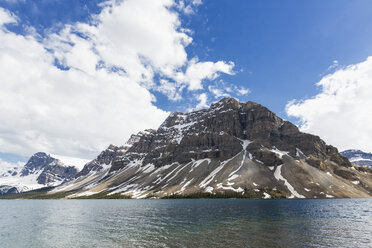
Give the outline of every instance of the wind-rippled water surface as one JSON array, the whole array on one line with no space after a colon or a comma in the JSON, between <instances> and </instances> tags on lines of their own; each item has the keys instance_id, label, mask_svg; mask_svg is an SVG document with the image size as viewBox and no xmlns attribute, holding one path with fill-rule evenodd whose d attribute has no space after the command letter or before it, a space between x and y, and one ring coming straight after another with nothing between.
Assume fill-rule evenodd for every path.
<instances>
[{"instance_id":1,"label":"wind-rippled water surface","mask_svg":"<svg viewBox=\"0 0 372 248\"><path fill-rule=\"evenodd\" d=\"M222 199L170 199L167 200L0 200L0 247L49 247L189 247L372 247L372 199L280 200Z\"/></svg>"}]
</instances>

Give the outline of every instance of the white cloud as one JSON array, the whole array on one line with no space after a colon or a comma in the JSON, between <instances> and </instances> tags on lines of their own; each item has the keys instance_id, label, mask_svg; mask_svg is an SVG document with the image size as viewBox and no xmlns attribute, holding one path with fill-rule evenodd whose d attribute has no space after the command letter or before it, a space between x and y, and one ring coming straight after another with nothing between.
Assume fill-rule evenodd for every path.
<instances>
[{"instance_id":1,"label":"white cloud","mask_svg":"<svg viewBox=\"0 0 372 248\"><path fill-rule=\"evenodd\" d=\"M201 5L202 4L202 0L193 0L193 4L196 5Z\"/></svg>"},{"instance_id":2,"label":"white cloud","mask_svg":"<svg viewBox=\"0 0 372 248\"><path fill-rule=\"evenodd\" d=\"M182 99L181 93L183 86L177 85L176 83L172 83L167 80L163 79L161 81L160 79L160 84L155 90L160 92L164 94L168 97L169 100L174 101L178 101Z\"/></svg>"},{"instance_id":3,"label":"white cloud","mask_svg":"<svg viewBox=\"0 0 372 248\"><path fill-rule=\"evenodd\" d=\"M242 87L238 88L237 89L237 95L241 96L246 95L250 93L250 90L246 88Z\"/></svg>"},{"instance_id":4,"label":"white cloud","mask_svg":"<svg viewBox=\"0 0 372 248\"><path fill-rule=\"evenodd\" d=\"M207 94L205 93L201 93L203 94L198 95L197 99L199 102L195 108L197 110L202 108L206 108L210 106L207 103L207 99L208 101Z\"/></svg>"},{"instance_id":5,"label":"white cloud","mask_svg":"<svg viewBox=\"0 0 372 248\"><path fill-rule=\"evenodd\" d=\"M184 12L185 14L190 15L195 13L194 9L196 8L194 7L202 4L202 0L192 0L194 1L185 0L187 1L181 0L179 2L178 0L177 8Z\"/></svg>"},{"instance_id":6,"label":"white cloud","mask_svg":"<svg viewBox=\"0 0 372 248\"><path fill-rule=\"evenodd\" d=\"M333 60L332 65L329 66L327 70L329 71L334 69L338 67L339 67L339 63L338 60Z\"/></svg>"},{"instance_id":7,"label":"white cloud","mask_svg":"<svg viewBox=\"0 0 372 248\"><path fill-rule=\"evenodd\" d=\"M9 33L0 32L0 76L2 80L0 94L0 115L4 117L0 123L0 151L27 154L39 151L85 157L93 156L110 143L123 144L130 134L149 127L156 127L168 114L152 105L150 92L133 81L114 73L110 73L103 69L97 70L89 74L81 70L72 68L67 71L60 70L53 65L55 59L47 52L42 45L30 37L25 37Z\"/></svg>"},{"instance_id":8,"label":"white cloud","mask_svg":"<svg viewBox=\"0 0 372 248\"><path fill-rule=\"evenodd\" d=\"M329 143L338 147L342 150L352 148L359 149L372 152L372 67L372 57L368 57L367 60L358 64L348 66L324 77L316 85L321 87L321 92L312 98L298 101L295 100L288 103L286 110L288 115L299 118L301 122L301 130L319 135Z\"/></svg>"},{"instance_id":9,"label":"white cloud","mask_svg":"<svg viewBox=\"0 0 372 248\"><path fill-rule=\"evenodd\" d=\"M175 3L170 0L129 0L118 3L114 1L106 2L102 13L94 17L92 24L80 23L65 26L59 33L51 33L41 40L33 34L22 36L9 32L3 26L0 30L0 114L2 118L0 125L0 151L28 155L38 151L76 157L91 158L110 143L122 145L131 134L147 128L156 128L164 119L168 113L153 105L155 99L149 90L157 90L166 94L173 101L180 100L182 91L187 85L190 90L201 89L203 80L216 78L221 73L233 74L233 63L189 60L184 48L192 42L189 31L182 28L178 14L171 8ZM17 21L15 16L0 8L0 24ZM206 106L207 94L200 94L198 107ZM65 69L60 69L55 65L56 58ZM160 79L154 80L156 74Z\"/></svg>"},{"instance_id":10,"label":"white cloud","mask_svg":"<svg viewBox=\"0 0 372 248\"><path fill-rule=\"evenodd\" d=\"M228 97L233 96L244 96L249 94L250 92L250 90L242 86L238 86L230 84L225 83L223 80L220 80L213 85L209 85L208 88L209 92L214 96L214 98Z\"/></svg>"},{"instance_id":11,"label":"white cloud","mask_svg":"<svg viewBox=\"0 0 372 248\"><path fill-rule=\"evenodd\" d=\"M12 23L16 23L17 22L17 18L14 15L2 8L0 8L0 27L1 29L4 24Z\"/></svg>"},{"instance_id":12,"label":"white cloud","mask_svg":"<svg viewBox=\"0 0 372 248\"><path fill-rule=\"evenodd\" d=\"M26 1L27 0L3 0L3 1L14 4L15 3L17 3L22 2L22 3Z\"/></svg>"},{"instance_id":13,"label":"white cloud","mask_svg":"<svg viewBox=\"0 0 372 248\"><path fill-rule=\"evenodd\" d=\"M226 97L230 97L230 94L226 93L224 89L223 88L219 88L218 86L209 85L208 88L208 89L214 96L214 98Z\"/></svg>"},{"instance_id":14,"label":"white cloud","mask_svg":"<svg viewBox=\"0 0 372 248\"><path fill-rule=\"evenodd\" d=\"M196 58L190 61L190 62L185 73L178 73L175 80L189 84L188 85L188 90L198 90L203 88L202 81L206 79L213 80L217 78L221 72L226 74L233 75L234 73L233 68L235 63L231 62L218 61L217 63L211 62L198 62Z\"/></svg>"},{"instance_id":15,"label":"white cloud","mask_svg":"<svg viewBox=\"0 0 372 248\"><path fill-rule=\"evenodd\" d=\"M4 174L8 174L9 169L10 170L14 171L14 168L22 168L20 167L24 166L24 162L11 162L5 161L0 158L0 175Z\"/></svg>"},{"instance_id":16,"label":"white cloud","mask_svg":"<svg viewBox=\"0 0 372 248\"><path fill-rule=\"evenodd\" d=\"M153 80L154 74L162 75L168 82L176 82L178 88L183 90L180 84L187 85L189 90L198 90L203 89L203 80L214 80L222 73L233 75L234 62L216 61L218 62L204 61L199 62L197 58L188 59L185 49L193 40L189 35L192 31L182 28L178 14L169 8L176 4L170 0L161 0L157 1L147 0L127 0L118 5L114 2L108 3L106 8L95 19L95 25L81 24L73 26L68 26L58 34L54 34L46 43L50 49L57 50L56 55L60 60L69 63L68 54L73 53L78 58L86 58L86 62L75 60L77 65L87 65L96 59L91 59L87 56L81 56L76 52L95 51L93 57L98 56L103 61L107 67L117 67L122 68L127 72L126 76L150 89L157 88ZM82 42L88 42L91 47L84 45L84 49L76 48L74 52L72 47L66 44L70 43L78 44ZM74 33L81 33L89 38L84 39ZM197 5L201 3L197 1L191 5Z\"/></svg>"}]
</instances>

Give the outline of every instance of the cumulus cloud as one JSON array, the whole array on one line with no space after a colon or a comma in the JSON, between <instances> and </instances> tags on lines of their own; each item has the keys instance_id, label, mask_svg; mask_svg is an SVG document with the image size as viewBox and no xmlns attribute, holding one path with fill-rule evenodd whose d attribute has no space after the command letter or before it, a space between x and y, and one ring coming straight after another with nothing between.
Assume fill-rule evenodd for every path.
<instances>
[{"instance_id":1,"label":"cumulus cloud","mask_svg":"<svg viewBox=\"0 0 372 248\"><path fill-rule=\"evenodd\" d=\"M201 93L203 94L198 95L197 99L199 102L195 108L197 110L203 108L207 108L208 106L207 102L208 100L207 94L205 93Z\"/></svg>"},{"instance_id":2,"label":"cumulus cloud","mask_svg":"<svg viewBox=\"0 0 372 248\"><path fill-rule=\"evenodd\" d=\"M250 90L246 88L242 87L241 87L237 89L237 93L239 97L240 96L246 95L250 93Z\"/></svg>"},{"instance_id":3,"label":"cumulus cloud","mask_svg":"<svg viewBox=\"0 0 372 248\"><path fill-rule=\"evenodd\" d=\"M229 95L225 90L226 89L220 88L218 87L213 85L209 85L208 88L209 91L213 94L214 98L229 97L230 97L230 93Z\"/></svg>"},{"instance_id":4,"label":"cumulus cloud","mask_svg":"<svg viewBox=\"0 0 372 248\"><path fill-rule=\"evenodd\" d=\"M232 74L233 63L221 61L213 62L207 61L203 62L188 58L185 49L192 41L189 31L182 28L178 13L171 8L176 4L170 0L129 0L105 2L102 12L93 18L92 23L77 23L66 26L61 30L39 38L32 34L24 36L10 32L3 25L7 23L16 22L17 18L12 14L0 8L0 93L0 114L2 118L0 125L0 151L28 155L37 151L87 158L91 158L110 143L123 144L130 135L144 129L157 127L164 119L168 113L154 106L154 97L150 92L155 89L165 94L173 101L182 99L182 91L186 86L191 90L203 88L203 80L217 78L220 73ZM207 96L198 98L200 107L206 104Z\"/></svg>"},{"instance_id":5,"label":"cumulus cloud","mask_svg":"<svg viewBox=\"0 0 372 248\"><path fill-rule=\"evenodd\" d=\"M24 166L25 163L23 162L9 162L4 160L0 158L0 175L4 173L6 173L10 170L14 170L15 167L19 168L20 167Z\"/></svg>"},{"instance_id":6,"label":"cumulus cloud","mask_svg":"<svg viewBox=\"0 0 372 248\"><path fill-rule=\"evenodd\" d=\"M197 0L189 1L180 0L177 5L177 9L178 8L184 12L185 14L190 15L195 13L195 6L201 5L202 3L202 1L201 0Z\"/></svg>"},{"instance_id":7,"label":"cumulus cloud","mask_svg":"<svg viewBox=\"0 0 372 248\"><path fill-rule=\"evenodd\" d=\"M333 64L329 66L327 70L330 71L338 67L339 67L339 63L338 60L335 60L331 63Z\"/></svg>"},{"instance_id":8,"label":"cumulus cloud","mask_svg":"<svg viewBox=\"0 0 372 248\"><path fill-rule=\"evenodd\" d=\"M192 41L191 31L182 27L177 12L171 11L171 7L175 5L175 2L168 0L153 1L149 0L129 0L118 4L114 1L106 3L106 7L99 15L94 18L94 23L90 25L81 23L73 26L69 25L59 33L51 35L45 42L48 48L55 51L55 56L63 63L81 67L85 65L91 68L96 61L96 55L105 63L101 64L107 68L118 68L125 72L127 77L140 83L148 89L158 89L158 85L164 92L164 81L159 81L157 86L153 79L154 75L161 75L162 79L175 84L181 95L185 85L191 90L200 90L204 88L203 80L214 80L222 73L233 75L234 62L220 61L215 62L207 61L200 61L196 58L188 59L185 49ZM201 1L195 1L186 6L200 5ZM186 8L182 1L177 5ZM87 55L94 52L91 57Z\"/></svg>"},{"instance_id":9,"label":"cumulus cloud","mask_svg":"<svg viewBox=\"0 0 372 248\"><path fill-rule=\"evenodd\" d=\"M54 57L47 52L42 45L32 38L0 31L0 76L2 80L0 94L0 113L3 117L0 123L0 149L5 152L11 152L25 154L40 151L60 153L86 157L93 156L110 143L122 144L131 133L150 127L156 127L168 114L152 105L150 92L135 82L119 75L103 69L97 70L89 74L81 70L73 68L66 71L61 70L54 66Z\"/></svg>"},{"instance_id":10,"label":"cumulus cloud","mask_svg":"<svg viewBox=\"0 0 372 248\"><path fill-rule=\"evenodd\" d=\"M250 90L249 89L242 86L238 86L230 84L225 83L223 80L220 80L214 84L209 85L208 88L209 92L216 98L236 96L244 96L249 94Z\"/></svg>"},{"instance_id":11,"label":"cumulus cloud","mask_svg":"<svg viewBox=\"0 0 372 248\"><path fill-rule=\"evenodd\" d=\"M2 0L8 3L11 3L12 4L25 2L27 0Z\"/></svg>"},{"instance_id":12,"label":"cumulus cloud","mask_svg":"<svg viewBox=\"0 0 372 248\"><path fill-rule=\"evenodd\" d=\"M217 63L211 62L198 62L196 59L191 60L185 73L178 73L175 78L178 81L183 82L188 84L188 90L197 90L202 89L202 81L205 79L213 80L217 78L221 72L226 74L233 75L234 73L233 68L235 63L231 62L218 61Z\"/></svg>"},{"instance_id":13,"label":"cumulus cloud","mask_svg":"<svg viewBox=\"0 0 372 248\"><path fill-rule=\"evenodd\" d=\"M161 81L160 79L160 84L155 90L162 93L167 96L169 100L174 101L178 101L182 99L181 92L183 88L184 87L179 84L174 83L167 81L169 80L162 79Z\"/></svg>"},{"instance_id":14,"label":"cumulus cloud","mask_svg":"<svg viewBox=\"0 0 372 248\"><path fill-rule=\"evenodd\" d=\"M316 85L321 87L321 92L310 99L294 100L288 103L286 107L286 111L289 116L298 117L301 123L300 127L303 131L310 132L319 135L329 143L338 147L342 150L352 148L359 149L372 152L372 97L372 57L368 57L366 60L358 64L351 65L337 71L322 78Z\"/></svg>"},{"instance_id":15,"label":"cumulus cloud","mask_svg":"<svg viewBox=\"0 0 372 248\"><path fill-rule=\"evenodd\" d=\"M0 28L4 28L2 26L5 24L11 23L15 23L17 22L17 18L14 15L2 8L0 8Z\"/></svg>"}]
</instances>

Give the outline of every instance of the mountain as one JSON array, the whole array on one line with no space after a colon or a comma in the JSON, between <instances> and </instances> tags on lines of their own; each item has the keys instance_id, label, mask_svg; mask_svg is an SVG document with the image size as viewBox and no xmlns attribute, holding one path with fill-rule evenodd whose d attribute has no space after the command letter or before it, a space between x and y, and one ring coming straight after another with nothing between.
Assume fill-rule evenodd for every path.
<instances>
[{"instance_id":1,"label":"mountain","mask_svg":"<svg viewBox=\"0 0 372 248\"><path fill-rule=\"evenodd\" d=\"M42 152L40 152L33 155L25 165L19 162L15 164L7 162L2 162L0 166L0 194L17 193L36 189L48 186L56 186L64 182L75 178L78 170L73 166L67 166L57 159Z\"/></svg>"},{"instance_id":2,"label":"mountain","mask_svg":"<svg viewBox=\"0 0 372 248\"><path fill-rule=\"evenodd\" d=\"M248 193L256 197L269 198L281 195L290 198L372 197L372 170L350 163L348 159L340 154L336 148L325 143L320 137L300 132L296 126L280 118L264 106L253 102L242 103L232 98L225 98L213 104L210 108L187 113L173 112L157 130L146 130L132 136L126 144L119 147L111 145L95 159L89 163L77 174L76 178L54 189L48 193L68 192L68 198L93 195L98 193L107 195L120 194L128 195L134 198L155 197L163 197L176 194L186 195L203 192L215 193L230 192L241 194Z\"/></svg>"},{"instance_id":3,"label":"mountain","mask_svg":"<svg viewBox=\"0 0 372 248\"><path fill-rule=\"evenodd\" d=\"M360 165L364 166L368 166L372 167L372 153L367 153L360 150L346 150L340 153L342 154L342 155L348 158L350 162Z\"/></svg>"}]
</instances>

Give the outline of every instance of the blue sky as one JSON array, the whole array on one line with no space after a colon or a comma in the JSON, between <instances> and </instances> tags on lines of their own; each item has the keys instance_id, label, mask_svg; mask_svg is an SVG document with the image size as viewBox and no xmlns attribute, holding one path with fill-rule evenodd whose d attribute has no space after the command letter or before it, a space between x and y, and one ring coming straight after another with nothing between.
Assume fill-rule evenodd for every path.
<instances>
[{"instance_id":1,"label":"blue sky","mask_svg":"<svg viewBox=\"0 0 372 248\"><path fill-rule=\"evenodd\" d=\"M251 90L251 94L246 98L263 104L282 116L286 118L284 108L288 101L295 98L302 98L312 96L319 90L314 86L324 74L329 73L328 68L336 59L342 65L354 64L363 60L372 53L372 1L366 1L278 1L269 1L234 1L234 5L229 1L206 1L198 10L198 15L192 18L190 26L195 32L196 54L204 59L214 60L219 58L235 61L237 69L244 69L232 77L223 77L228 82L244 85ZM211 50L206 54L202 53L206 48Z\"/></svg>"},{"instance_id":2,"label":"blue sky","mask_svg":"<svg viewBox=\"0 0 372 248\"><path fill-rule=\"evenodd\" d=\"M363 63L372 53L372 2L367 0L350 1L346 0L311 1L277 0L249 1L245 0L225 1L164 1L169 12L177 15L177 20L170 19L176 27L176 32L186 34L187 38L180 43L187 55L186 59L178 52L165 58L150 53L149 58L142 56L142 50L136 51L144 61L156 61L141 63L146 68L151 67L155 73L148 82L137 81L139 85L144 88L156 98L151 100L151 104L158 110L156 121L145 120L138 128L142 128L148 125L155 127L171 110L185 111L197 107L204 107L222 97L212 89L245 101L251 100L262 104L275 112L281 117L293 121L306 131L324 136L326 141L344 148L358 148L372 151L372 147L366 146L370 139L366 137L362 143L350 143L351 138L343 142L335 137L346 131L344 127L328 137L327 129L333 122L323 127L316 127L314 123L323 122L326 115L336 111L331 109L322 116L315 116L319 104L309 100L328 94L325 90L326 84L314 85L329 75L340 75L336 73L347 70L348 66ZM59 51L54 40L50 38L52 34L58 34L58 40L68 39L60 33L68 25L76 26L76 23L86 23L94 26L96 21L104 23L111 18L101 16L101 11L107 7L107 1L18 1L0 1L0 6L17 19L17 22L4 24L6 31L24 36L29 34L53 55L59 69L72 68L81 62L72 61L63 51ZM61 145L47 145L49 141L39 145L40 149L53 150L64 155L87 157L106 145L112 134L106 134L101 137L99 145L91 147L80 140L87 136L79 137L79 152L73 152ZM208 61L213 68L205 75L186 75L187 68L194 64L202 64ZM99 64L111 72L120 67L119 58L114 61L97 51ZM360 106L353 102L349 104L351 114ZM99 42L90 38L82 41L94 42L91 50L103 48L94 47ZM370 130L361 126L357 134L362 135ZM68 35L77 34L83 37L81 29L75 29ZM51 137L37 134L33 139L51 139ZM122 5L122 1L110 2L112 8ZM171 74L164 66L170 64L175 68ZM111 29L107 28L100 35L112 34ZM185 81L197 77L194 86ZM7 136L5 127L0 133L3 139ZM168 84L159 87L161 80L166 80ZM343 121L344 115L331 117ZM120 41L119 33L117 36L107 36ZM158 35L167 33L160 27ZM185 75L175 76L175 73L182 71ZM151 45L145 44L140 49L146 49ZM179 60L171 59L177 55L181 55ZM121 144L129 134L124 133ZM133 124L129 131L137 131ZM122 26L111 27L120 31ZM14 148L3 152L16 152ZM28 149L21 153L30 153L32 149ZM71 137L71 144L78 142ZM124 66L122 71L131 70ZM360 122L359 115L354 117ZM90 133L98 132L93 128ZM184 41L191 37L193 41ZM150 50L156 50L155 44ZM305 116L305 112L314 113ZM144 15L142 19L151 18ZM371 121L365 120L367 126ZM50 130L53 134L58 131Z\"/></svg>"},{"instance_id":3,"label":"blue sky","mask_svg":"<svg viewBox=\"0 0 372 248\"><path fill-rule=\"evenodd\" d=\"M196 56L203 60L226 60L235 62L237 74L233 76L221 76L221 79L230 84L241 85L250 89L251 93L247 96L238 97L243 101L250 100L258 102L268 107L284 118L288 118L285 113L284 108L289 100L309 97L315 94L319 90L314 86L324 75L329 73L328 68L336 60L342 65L354 64L363 60L372 53L372 2L367 0L350 1L346 0L312 1L296 1L292 0L272 1L241 1L206 1L196 8L196 13L192 15L181 15L184 26L193 30L193 44L186 48L190 57ZM43 35L51 29L59 29L63 24L78 22L90 22L92 14L98 14L102 8L99 4L106 1L87 0L71 1L1 1L0 6L13 11L20 19L20 23L34 27L39 34ZM156 105L168 111L181 110L185 106L183 102L175 103L160 94L156 94L159 99ZM23 32L22 28L18 25L11 28L17 32Z\"/></svg>"}]
</instances>

